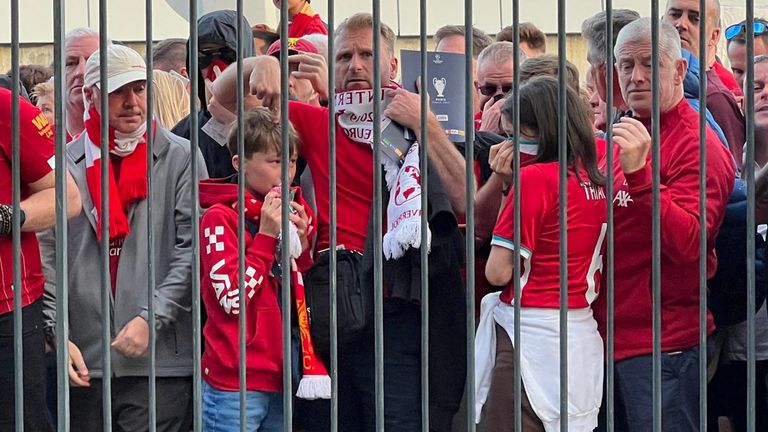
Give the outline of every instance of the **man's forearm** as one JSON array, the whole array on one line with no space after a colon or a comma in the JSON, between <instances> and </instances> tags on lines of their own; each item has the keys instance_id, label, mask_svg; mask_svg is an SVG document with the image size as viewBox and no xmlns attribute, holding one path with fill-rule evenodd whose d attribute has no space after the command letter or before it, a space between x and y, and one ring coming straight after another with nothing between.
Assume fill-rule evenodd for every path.
<instances>
[{"instance_id":1,"label":"man's forearm","mask_svg":"<svg viewBox=\"0 0 768 432\"><path fill-rule=\"evenodd\" d=\"M230 67L227 67L217 79L213 82L213 93L216 100L226 108L232 112L236 112L237 100L237 64L233 63ZM243 66L243 79L244 91L247 92L249 79L252 72L258 61L256 57L250 57L242 60Z\"/></svg>"},{"instance_id":2,"label":"man's forearm","mask_svg":"<svg viewBox=\"0 0 768 432\"><path fill-rule=\"evenodd\" d=\"M428 153L442 181L455 213L460 216L465 215L467 206L466 199L466 164L464 158L447 137L442 126L433 115L427 121L428 147ZM475 188L474 177L472 187Z\"/></svg>"},{"instance_id":3,"label":"man's forearm","mask_svg":"<svg viewBox=\"0 0 768 432\"><path fill-rule=\"evenodd\" d=\"M25 220L21 231L30 232L38 232L52 227L56 221L56 209L55 205L56 199L56 191L54 186L34 193L19 204L25 215ZM72 177L68 173L67 177L67 218L75 217L81 210L81 202L79 190Z\"/></svg>"},{"instance_id":4,"label":"man's forearm","mask_svg":"<svg viewBox=\"0 0 768 432\"><path fill-rule=\"evenodd\" d=\"M497 219L503 196L502 195L503 183L499 176L493 174L483 186L477 192L475 203L475 223L476 229L475 234L477 238L484 241L490 238Z\"/></svg>"}]
</instances>

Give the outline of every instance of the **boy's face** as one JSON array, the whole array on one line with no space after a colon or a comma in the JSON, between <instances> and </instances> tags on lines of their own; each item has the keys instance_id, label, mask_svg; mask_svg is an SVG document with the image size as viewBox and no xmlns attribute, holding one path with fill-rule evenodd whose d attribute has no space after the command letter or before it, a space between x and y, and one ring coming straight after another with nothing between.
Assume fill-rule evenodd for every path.
<instances>
[{"instance_id":1,"label":"boy's face","mask_svg":"<svg viewBox=\"0 0 768 432\"><path fill-rule=\"evenodd\" d=\"M248 188L257 194L263 196L270 192L273 188L281 185L281 157L274 151L260 152L255 153L243 161L243 166L245 177L245 182ZM297 156L291 155L289 167L289 183L292 183L296 170L296 164ZM238 157L236 154L232 159L233 168L238 169Z\"/></svg>"}]
</instances>

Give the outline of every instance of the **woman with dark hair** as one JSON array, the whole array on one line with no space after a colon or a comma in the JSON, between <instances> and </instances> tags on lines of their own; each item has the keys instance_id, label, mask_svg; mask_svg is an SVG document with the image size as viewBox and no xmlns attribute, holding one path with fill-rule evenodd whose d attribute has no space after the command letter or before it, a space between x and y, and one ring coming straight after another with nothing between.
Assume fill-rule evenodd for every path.
<instances>
[{"instance_id":1,"label":"woman with dark hair","mask_svg":"<svg viewBox=\"0 0 768 432\"><path fill-rule=\"evenodd\" d=\"M492 284L504 287L501 293L490 294L483 299L476 347L478 404L475 419L479 421L482 405L486 398L485 422L489 431L510 430L509 415L517 398L521 399L523 431L560 430L559 327L560 289L559 266L561 258L567 260L568 349L568 425L570 431L591 431L596 427L602 392L603 368L603 345L590 305L598 295L606 215L605 178L598 168L596 151L589 108L577 91L569 87L566 91L567 125L567 160L566 196L561 198L559 189L558 138L558 81L550 77L536 77L520 86L520 115L519 146L529 155L516 177L512 170L514 150L512 141L506 141L491 151L491 168L503 179L505 198L493 233L492 248L486 268L486 276ZM514 200L509 192L515 180L520 181L520 245L514 242ZM505 382L514 374L514 349L520 349L521 359L522 391L520 395L510 394L511 383ZM564 198L567 204L567 258L559 255L560 238L559 209ZM514 289L520 289L520 347L513 347L514 321ZM511 132L514 104L511 97L502 108L502 123L507 133ZM514 249L519 249L521 257L520 281L513 280Z\"/></svg>"}]
</instances>

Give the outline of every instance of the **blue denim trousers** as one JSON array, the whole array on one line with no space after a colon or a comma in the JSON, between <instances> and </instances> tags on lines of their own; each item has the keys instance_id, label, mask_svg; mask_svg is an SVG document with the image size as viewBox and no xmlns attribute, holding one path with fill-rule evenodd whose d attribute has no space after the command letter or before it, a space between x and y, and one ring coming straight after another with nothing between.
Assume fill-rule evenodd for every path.
<instances>
[{"instance_id":1,"label":"blue denim trousers","mask_svg":"<svg viewBox=\"0 0 768 432\"><path fill-rule=\"evenodd\" d=\"M203 396L203 423L205 432L240 432L240 403L239 392L218 390L203 380L202 386ZM282 432L283 420L283 408L282 393L277 393L253 391L248 391L246 395L247 409L247 431L272 432Z\"/></svg>"}]
</instances>

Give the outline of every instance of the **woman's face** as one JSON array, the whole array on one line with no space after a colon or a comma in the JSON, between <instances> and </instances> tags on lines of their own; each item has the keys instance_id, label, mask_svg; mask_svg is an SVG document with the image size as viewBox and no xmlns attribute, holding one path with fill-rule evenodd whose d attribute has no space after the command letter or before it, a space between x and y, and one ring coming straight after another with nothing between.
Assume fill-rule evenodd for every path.
<instances>
[{"instance_id":1,"label":"woman's face","mask_svg":"<svg viewBox=\"0 0 768 432\"><path fill-rule=\"evenodd\" d=\"M48 120L48 121L53 126L55 117L54 114L54 99L52 94L38 97L36 106L38 107Z\"/></svg>"}]
</instances>

